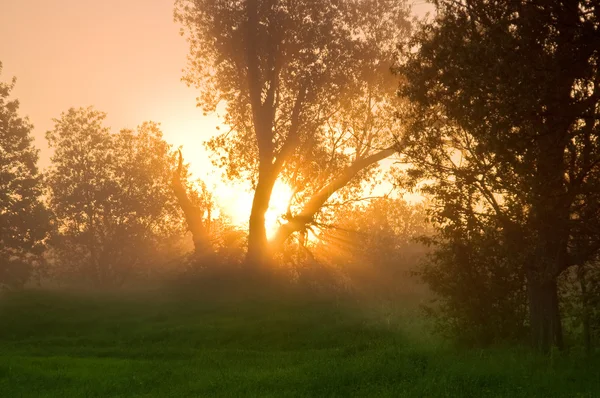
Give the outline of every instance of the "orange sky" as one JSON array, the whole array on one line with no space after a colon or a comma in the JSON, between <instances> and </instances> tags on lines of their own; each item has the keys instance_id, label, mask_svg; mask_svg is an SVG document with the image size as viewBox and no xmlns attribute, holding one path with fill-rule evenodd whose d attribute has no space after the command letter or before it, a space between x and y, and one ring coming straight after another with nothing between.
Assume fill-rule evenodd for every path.
<instances>
[{"instance_id":1,"label":"orange sky","mask_svg":"<svg viewBox=\"0 0 600 398\"><path fill-rule=\"evenodd\" d=\"M203 178L211 187L218 183L218 179L205 176L212 168L201 143L217 131L218 118L215 114L205 117L195 105L196 92L180 81L186 61L187 43L179 34L179 27L173 20L173 0L16 0L3 2L0 14L0 59L3 63L3 70L0 80L7 82L15 75L18 81L12 96L21 102L20 115L28 115L33 124L37 147L41 150L40 163L42 167L48 166L50 153L44 137L46 131L53 127L52 119L68 108L93 105L97 109L107 113L107 124L115 131L124 128L133 128L147 120L160 122L167 141L175 146L184 145L183 151L186 162L190 162L195 176ZM231 190L221 185L218 190L221 196L231 196Z\"/></svg>"},{"instance_id":2,"label":"orange sky","mask_svg":"<svg viewBox=\"0 0 600 398\"><path fill-rule=\"evenodd\" d=\"M146 120L160 121L168 141L175 145L185 144L186 159L195 163L201 161L193 156L201 146L201 142L215 132L217 117L204 117L195 106L196 93L180 81L187 51L185 40L178 35L179 28L173 21L173 0L167 0L18 0L3 2L0 18L0 60L5 64L1 79L6 82L14 75L18 80L13 95L21 101L21 113L29 116L35 127L36 144L43 150L42 161L47 164L47 153L44 133L53 126L51 120L72 106L78 107L92 105L108 114L108 124L115 130L126 127L134 127Z\"/></svg>"},{"instance_id":3,"label":"orange sky","mask_svg":"<svg viewBox=\"0 0 600 398\"><path fill-rule=\"evenodd\" d=\"M43 135L53 126L52 120L70 107L92 106L108 114L107 123L115 131L125 127L133 128L147 119L160 122L167 141L176 146L184 144L184 159L190 163L196 176L204 178L210 186L218 182L213 178L207 178L204 173L212 168L201 143L215 133L218 120L216 115L205 117L195 105L196 91L179 81L186 61L187 44L179 34L179 26L173 22L173 0L2 0L0 15L0 59L3 63L2 81L7 82L15 75L18 80L12 96L21 102L21 115L28 115L35 128L36 145L41 151L41 166L47 166L50 155ZM424 11L423 0L417 0L416 11ZM232 195L223 190L222 195Z\"/></svg>"}]
</instances>

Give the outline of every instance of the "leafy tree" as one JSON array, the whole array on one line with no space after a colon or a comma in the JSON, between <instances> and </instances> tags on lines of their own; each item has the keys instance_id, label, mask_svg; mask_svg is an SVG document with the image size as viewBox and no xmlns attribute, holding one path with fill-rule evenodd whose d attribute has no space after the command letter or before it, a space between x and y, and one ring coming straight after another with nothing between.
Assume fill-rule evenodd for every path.
<instances>
[{"instance_id":1,"label":"leafy tree","mask_svg":"<svg viewBox=\"0 0 600 398\"><path fill-rule=\"evenodd\" d=\"M213 111L221 100L226 104L225 122L232 130L207 143L219 156L216 162L225 167L229 178L247 178L253 182L255 192L249 224L248 257L253 263L268 258L264 215L268 208L273 187L277 179L284 175L295 185L314 181L295 217L290 217L276 240L283 241L293 232L302 229L331 195L359 175L361 171L394 152L392 137L386 137L379 122L373 122L367 115L383 111L386 103L377 76L384 75L392 62L396 41L407 28L407 11L403 2L389 0L321 1L258 0L238 1L177 0L175 17L183 26L190 44L189 63L185 80L201 90L199 102L206 112ZM357 128L359 119L363 121L363 128Z\"/></svg>"},{"instance_id":2,"label":"leafy tree","mask_svg":"<svg viewBox=\"0 0 600 398\"><path fill-rule=\"evenodd\" d=\"M151 263L169 237L183 233L183 215L172 192L171 181L176 157L170 147L162 138L162 134L157 124L149 122L141 124L136 131L125 129L114 135L103 124L105 114L90 108L72 109L55 119L55 128L47 133L49 144L55 150L48 174L49 202L57 223L53 238L53 247L61 265L99 285L112 285L122 283L138 269Z\"/></svg>"},{"instance_id":3,"label":"leafy tree","mask_svg":"<svg viewBox=\"0 0 600 398\"><path fill-rule=\"evenodd\" d=\"M483 346L504 341L518 341L526 335L527 298L524 273L520 263L521 259L510 244L506 242L502 229L491 223L483 223L472 213L452 220L446 223L437 236L426 238L425 242L434 248L417 274L425 281L436 296L432 304L426 308L428 313L436 318L438 331L447 336L452 337L462 344Z\"/></svg>"},{"instance_id":4,"label":"leafy tree","mask_svg":"<svg viewBox=\"0 0 600 398\"><path fill-rule=\"evenodd\" d=\"M439 208L440 227L468 214L477 223L475 232L491 227L501 230L504 244L518 257L519 264L515 271L525 273L529 306L529 324L534 344L545 351L551 345L563 346L556 279L567 269L592 259L598 250L598 183L600 156L597 119L600 95L598 30L600 9L596 3L584 0L547 2L474 0L454 1L436 1L437 15L432 22L424 24L411 42L406 45L405 60L397 70L405 77L400 92L414 104L414 122L405 142L417 167L410 176L434 179L429 191L444 200Z\"/></svg>"},{"instance_id":5,"label":"leafy tree","mask_svg":"<svg viewBox=\"0 0 600 398\"><path fill-rule=\"evenodd\" d=\"M565 314L565 318L568 320L570 328L587 353L591 353L596 346L600 335L600 262L596 258L595 260L572 268L561 276L560 285L562 296L561 308Z\"/></svg>"},{"instance_id":6,"label":"leafy tree","mask_svg":"<svg viewBox=\"0 0 600 398\"><path fill-rule=\"evenodd\" d=\"M15 83L14 77L10 84L0 83L0 287L20 287L30 278L33 267L41 265L42 261L41 257L48 228L48 219L46 210L41 200L41 182L37 167L38 152L33 145L33 139L31 135L32 126L27 119L18 116L19 102L9 98ZM0 73L3 66L0 62Z\"/></svg>"}]
</instances>

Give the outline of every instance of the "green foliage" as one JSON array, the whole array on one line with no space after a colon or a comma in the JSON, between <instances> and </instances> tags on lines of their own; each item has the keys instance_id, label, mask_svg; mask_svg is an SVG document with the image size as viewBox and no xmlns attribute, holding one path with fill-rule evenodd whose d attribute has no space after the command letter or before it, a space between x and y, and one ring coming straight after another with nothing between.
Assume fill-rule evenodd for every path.
<instances>
[{"instance_id":1,"label":"green foliage","mask_svg":"<svg viewBox=\"0 0 600 398\"><path fill-rule=\"evenodd\" d=\"M598 79L600 54L597 50L598 4L588 1L550 2L508 1L493 2L485 0L459 1L437 1L436 19L422 25L411 41L404 45L404 58L397 69L404 79L399 91L410 101L412 120L403 139L407 156L418 170L408 175L409 179L423 178L430 181L425 191L435 196L434 219L442 230L466 215L474 222L468 227L469 233L495 231L486 240L493 243L498 228L501 241L517 254L515 274L524 273L528 286L531 312L529 322L535 344L546 350L551 344L562 345L562 337L556 283L558 276L571 266L582 264L594 258L600 248L596 229L599 221L597 207L600 190L597 182L600 147L597 111L600 101Z\"/></svg>"},{"instance_id":2,"label":"green foliage","mask_svg":"<svg viewBox=\"0 0 600 398\"><path fill-rule=\"evenodd\" d=\"M482 230L472 230L466 231L455 227L446 229L443 235L425 240L433 247L428 259L417 273L436 295L436 300L426 307L428 314L435 316L438 332L462 344L482 346L509 341L522 341L526 333L527 298L525 287L525 278L517 256L504 244L502 234L499 230L487 227Z\"/></svg>"},{"instance_id":3,"label":"green foliage","mask_svg":"<svg viewBox=\"0 0 600 398\"><path fill-rule=\"evenodd\" d=\"M176 157L170 146L163 139L158 124L145 122L134 131L125 129L114 135L102 124L106 115L91 108L71 109L55 120L55 128L46 134L50 145L55 150L47 178L49 202L55 218L55 228L52 238L52 255L59 274L85 279L100 285L111 285L123 283L130 276L161 260L168 244L172 239L183 234L183 218L171 187L172 172L175 168Z\"/></svg>"},{"instance_id":4,"label":"green foliage","mask_svg":"<svg viewBox=\"0 0 600 398\"><path fill-rule=\"evenodd\" d=\"M572 343L575 347L580 348L588 352L593 350L598 346L598 342L600 338L600 264L597 262L591 262L584 265L574 268L563 274L560 281L561 293L563 299L561 303L566 325L568 326Z\"/></svg>"},{"instance_id":5,"label":"green foliage","mask_svg":"<svg viewBox=\"0 0 600 398\"><path fill-rule=\"evenodd\" d=\"M38 152L34 147L31 132L33 127L27 119L18 116L19 102L9 98L15 82L14 78L11 84L0 83L0 287L21 287L30 277L33 271L41 271L43 260L41 256L48 230L48 214L41 200L41 178L37 170ZM0 73L3 66L0 62Z\"/></svg>"}]
</instances>

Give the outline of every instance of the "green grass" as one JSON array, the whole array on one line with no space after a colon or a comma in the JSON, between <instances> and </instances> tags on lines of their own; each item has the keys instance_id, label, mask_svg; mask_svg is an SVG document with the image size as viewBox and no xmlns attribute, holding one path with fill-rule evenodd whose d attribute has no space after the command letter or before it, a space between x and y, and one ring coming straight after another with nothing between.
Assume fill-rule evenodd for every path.
<instances>
[{"instance_id":1,"label":"green grass","mask_svg":"<svg viewBox=\"0 0 600 398\"><path fill-rule=\"evenodd\" d=\"M600 359L593 358L585 360L564 355L551 357L538 356L520 349L461 350L427 335L420 319L412 315L395 316L392 321L381 310L353 305L350 301L254 298L246 300L214 300L170 297L165 294L112 295L39 292L25 292L0 295L0 397L180 397L249 396L272 397L386 396L395 397L600 397Z\"/></svg>"}]
</instances>

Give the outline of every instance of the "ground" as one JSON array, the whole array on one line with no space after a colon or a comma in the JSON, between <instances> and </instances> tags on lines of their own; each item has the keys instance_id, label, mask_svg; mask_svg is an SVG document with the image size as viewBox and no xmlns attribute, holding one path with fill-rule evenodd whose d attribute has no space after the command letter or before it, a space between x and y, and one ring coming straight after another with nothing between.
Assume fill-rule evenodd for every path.
<instances>
[{"instance_id":1,"label":"ground","mask_svg":"<svg viewBox=\"0 0 600 398\"><path fill-rule=\"evenodd\" d=\"M0 299L0 397L243 397L348 397L352 396L429 397L600 397L600 358L583 359L573 353L539 357L523 348L464 349L431 335L417 311L391 311L389 306L363 306L350 299L259 297L213 300L161 292L107 295L103 294L29 291L3 294Z\"/></svg>"}]
</instances>

